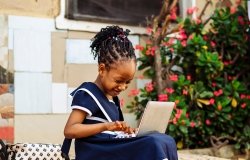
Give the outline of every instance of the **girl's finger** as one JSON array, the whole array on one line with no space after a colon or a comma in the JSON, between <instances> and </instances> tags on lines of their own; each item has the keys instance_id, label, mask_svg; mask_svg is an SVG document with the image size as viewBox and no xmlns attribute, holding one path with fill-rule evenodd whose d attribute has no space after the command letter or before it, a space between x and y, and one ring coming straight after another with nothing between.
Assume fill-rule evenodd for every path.
<instances>
[{"instance_id":1,"label":"girl's finger","mask_svg":"<svg viewBox=\"0 0 250 160\"><path fill-rule=\"evenodd\" d=\"M115 128L122 129L123 127L122 123L118 121L115 121Z\"/></svg>"}]
</instances>

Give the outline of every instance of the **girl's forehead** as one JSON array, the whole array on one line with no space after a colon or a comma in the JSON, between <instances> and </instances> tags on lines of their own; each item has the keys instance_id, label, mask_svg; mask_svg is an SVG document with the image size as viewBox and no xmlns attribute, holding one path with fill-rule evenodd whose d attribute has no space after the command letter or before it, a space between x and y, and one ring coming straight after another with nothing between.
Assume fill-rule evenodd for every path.
<instances>
[{"instance_id":1,"label":"girl's forehead","mask_svg":"<svg viewBox=\"0 0 250 160\"><path fill-rule=\"evenodd\" d=\"M134 75L136 68L136 66L135 61L131 60L127 61L120 61L110 65L110 71L118 75L131 77L132 76Z\"/></svg>"},{"instance_id":2,"label":"girl's forehead","mask_svg":"<svg viewBox=\"0 0 250 160\"><path fill-rule=\"evenodd\" d=\"M131 60L120 60L116 62L111 64L110 67L112 69L124 69L133 68L137 65L136 64L135 60L129 59Z\"/></svg>"}]
</instances>

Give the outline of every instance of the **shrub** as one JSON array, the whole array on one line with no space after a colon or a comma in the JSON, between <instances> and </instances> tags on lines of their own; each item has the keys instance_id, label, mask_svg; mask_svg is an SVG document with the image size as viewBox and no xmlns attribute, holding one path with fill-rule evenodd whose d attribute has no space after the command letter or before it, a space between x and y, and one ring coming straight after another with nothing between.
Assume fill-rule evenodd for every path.
<instances>
[{"instance_id":1,"label":"shrub","mask_svg":"<svg viewBox=\"0 0 250 160\"><path fill-rule=\"evenodd\" d=\"M238 5L237 8L230 7L217 8L208 20L202 20L200 16L194 20L191 15L196 8L188 9L189 16L184 19L176 19L179 32L173 36L165 34L158 44L154 43L148 43L144 46L135 47L141 51L141 55L138 59L139 63L139 70L143 70L144 76L152 80L140 89L140 94L135 94L133 102L127 106L136 116L139 119L148 100L168 101L172 101L176 102L176 106L173 111L166 133L174 137L177 143L178 149L187 148L199 148L211 146L211 137L214 136L223 139L227 139L230 144L234 144L236 149L250 149L250 90L249 86L250 76L249 72L250 68L250 51L249 22L246 9L242 5ZM161 69L156 70L155 66L156 56L155 54L159 54L161 58ZM161 76L162 80L162 87L159 92L159 86L157 82L157 72L162 72ZM150 37L155 37L156 32L152 31Z\"/></svg>"}]
</instances>

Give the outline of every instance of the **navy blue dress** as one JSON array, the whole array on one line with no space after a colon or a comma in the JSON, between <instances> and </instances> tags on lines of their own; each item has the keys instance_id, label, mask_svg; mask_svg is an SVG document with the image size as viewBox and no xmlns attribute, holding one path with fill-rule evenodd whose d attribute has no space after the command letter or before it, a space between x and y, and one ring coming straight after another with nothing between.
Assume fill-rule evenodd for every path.
<instances>
[{"instance_id":1,"label":"navy blue dress","mask_svg":"<svg viewBox=\"0 0 250 160\"><path fill-rule=\"evenodd\" d=\"M161 160L165 159L172 160L178 160L176 144L173 138L165 134L156 133L152 133L144 136L128 138L115 138L115 135L108 132L104 132L99 134L85 138L81 138L75 139L75 148L76 160ZM73 96L72 109L79 109L89 113L83 123L86 124L92 124L118 120L123 121L123 116L121 111L118 97L114 97L113 101L108 100L108 99L98 87L94 83L90 82L86 82L81 85L74 91L70 94ZM94 100L95 98L99 101L100 105ZM106 113L109 117L109 120L105 115Z\"/></svg>"}]
</instances>

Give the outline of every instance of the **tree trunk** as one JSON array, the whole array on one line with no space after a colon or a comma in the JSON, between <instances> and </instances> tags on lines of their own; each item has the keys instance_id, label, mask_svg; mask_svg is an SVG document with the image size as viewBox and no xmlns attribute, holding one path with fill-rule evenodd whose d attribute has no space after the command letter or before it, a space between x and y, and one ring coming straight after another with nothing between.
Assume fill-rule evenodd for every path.
<instances>
[{"instance_id":1,"label":"tree trunk","mask_svg":"<svg viewBox=\"0 0 250 160\"><path fill-rule=\"evenodd\" d=\"M162 66L162 59L160 51L160 47L161 41L165 38L168 26L170 21L169 17L170 15L170 11L175 7L176 7L178 0L171 0L173 1L167 0L163 0L163 4L160 12L158 16L153 19L153 34L152 38L153 46L157 47L156 48L154 59L154 63L155 75L157 77L154 77L155 79L157 90L157 94L159 94L162 92L163 88L164 84L163 86Z\"/></svg>"}]
</instances>

